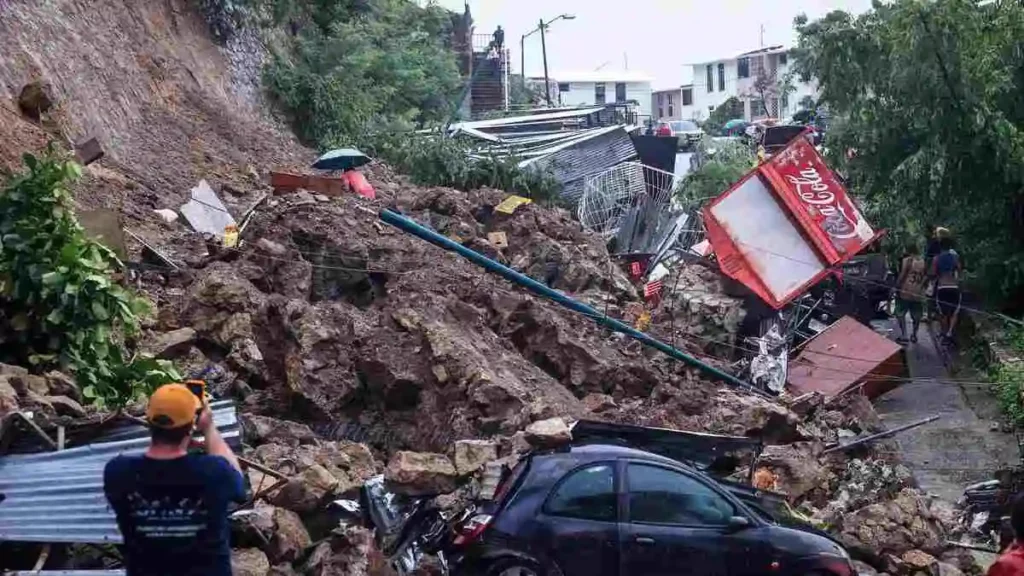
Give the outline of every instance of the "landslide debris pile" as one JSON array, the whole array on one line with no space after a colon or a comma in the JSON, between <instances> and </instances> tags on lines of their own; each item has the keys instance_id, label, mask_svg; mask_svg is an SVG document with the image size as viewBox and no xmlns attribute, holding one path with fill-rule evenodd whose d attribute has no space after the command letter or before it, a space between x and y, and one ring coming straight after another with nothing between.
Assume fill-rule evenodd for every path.
<instances>
[{"instance_id":1,"label":"landslide debris pile","mask_svg":"<svg viewBox=\"0 0 1024 576\"><path fill-rule=\"evenodd\" d=\"M924 558L974 571L969 555L945 549L953 518L947 506L922 494L892 455L896 445L883 441L854 453L821 455L825 445L837 441L840 430L866 435L883 429L866 399L853 395L827 405L820 396L805 397L791 405L711 382L694 370L599 327L592 321L518 289L462 259L378 221L375 213L386 204L462 243L617 316L639 302L638 293L608 255L599 238L586 234L566 212L529 203L506 215L493 209L507 196L504 192L416 188L378 164L368 172L381 200L373 202L354 196L326 197L302 191L269 199L243 232L244 245L183 273L147 271L144 283L161 309L150 336L151 350L195 371L212 364L215 391L239 398L247 415L252 458L293 477L259 506L264 516L306 515L307 531L322 531L324 503L352 492L378 471L406 494L460 493L452 504L480 489L475 475L489 459L510 466L528 445L523 431L539 421L586 418L756 437L768 444L758 471L814 521L831 528L858 557L889 573L912 573ZM334 531L330 547L293 545L295 555L281 555L263 546L271 564L284 560L308 570L308 558L358 572L365 563L370 538L351 526ZM708 270L687 273L704 282L702 297L688 302L692 315L712 315L698 306L734 301L720 292ZM661 315L655 317L655 331L691 330L692 325ZM503 232L508 243L492 241L495 232ZM740 467L734 477L745 478L749 471Z\"/></svg>"},{"instance_id":2,"label":"landslide debris pile","mask_svg":"<svg viewBox=\"0 0 1024 576\"><path fill-rule=\"evenodd\" d=\"M200 179L207 179L237 219L271 189L264 183L269 169L297 169L315 157L241 101L228 60L209 39L206 24L183 2L64 1L6 4L0 18L0 91L0 166L14 168L22 151L40 149L48 139L76 142L95 135L107 151L102 161L88 167L76 195L83 208L114 208L130 230L183 266L178 272L151 265L138 282L158 308L139 347L175 361L190 376L208 368L215 394L237 398L244 413L247 456L289 476L288 482L264 494L274 481L250 470L256 505L234 528L236 571L241 574L384 574L388 572L369 531L340 523L326 503L350 495L367 479L383 472L393 488L406 493L457 491L438 500L455 507L476 489L484 462L508 465L556 418L586 418L759 437L768 444L758 478L787 496L801 512L828 527L873 569L894 574L976 572L968 556L944 549L952 521L945 506L919 492L894 459L890 441L849 453L820 454L841 430L866 434L882 429L866 399L855 397L827 405L820 397L779 403L709 382L694 370L483 272L480 268L377 221L376 211L392 205L418 221L617 318L634 319L642 307L639 295L596 237L583 232L566 211L523 205L510 215L494 211L505 192L416 188L378 164L366 170L380 200L371 202L352 196L329 198L303 192L271 198L260 205L243 235L243 247L207 257L202 239L180 222L164 222L153 210L177 208ZM724 294L715 272L691 265L652 315L651 333L724 367L742 316L741 300ZM65 374L31 375L25 368L0 366L0 413L27 409L43 427L103 417L80 405L82 394ZM26 118L14 103L25 87L38 82L53 111ZM130 259L141 260L141 244L129 242ZM488 233L505 232L506 246Z\"/></svg>"}]
</instances>

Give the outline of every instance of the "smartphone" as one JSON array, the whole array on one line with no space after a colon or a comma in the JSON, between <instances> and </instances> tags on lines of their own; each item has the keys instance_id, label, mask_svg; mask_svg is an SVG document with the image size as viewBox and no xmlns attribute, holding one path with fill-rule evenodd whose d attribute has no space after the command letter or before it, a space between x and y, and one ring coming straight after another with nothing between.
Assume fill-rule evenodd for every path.
<instances>
[{"instance_id":1,"label":"smartphone","mask_svg":"<svg viewBox=\"0 0 1024 576\"><path fill-rule=\"evenodd\" d=\"M205 392L205 383L201 381L193 380L189 381L186 381L185 384L188 389L201 400L205 399L204 398Z\"/></svg>"}]
</instances>

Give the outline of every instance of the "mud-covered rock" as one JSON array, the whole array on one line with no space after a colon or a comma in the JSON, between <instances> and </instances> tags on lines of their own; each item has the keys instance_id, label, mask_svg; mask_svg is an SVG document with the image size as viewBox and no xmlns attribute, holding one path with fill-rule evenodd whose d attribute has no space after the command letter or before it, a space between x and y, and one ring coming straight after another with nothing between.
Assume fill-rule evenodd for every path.
<instances>
[{"instance_id":1,"label":"mud-covered rock","mask_svg":"<svg viewBox=\"0 0 1024 576\"><path fill-rule=\"evenodd\" d=\"M298 514L290 510L278 508L273 511L274 531L266 551L272 563L292 562L301 556L304 550L312 544L310 537Z\"/></svg>"},{"instance_id":2,"label":"mud-covered rock","mask_svg":"<svg viewBox=\"0 0 1024 576\"><path fill-rule=\"evenodd\" d=\"M271 442L291 446L296 446L302 444L310 444L316 442L317 437L307 425L296 422L249 414L243 416L243 426L247 441L256 444Z\"/></svg>"},{"instance_id":3,"label":"mud-covered rock","mask_svg":"<svg viewBox=\"0 0 1024 576\"><path fill-rule=\"evenodd\" d=\"M313 464L298 475L289 479L285 485L271 497L272 503L285 509L301 513L309 513L318 510L325 502L326 498L336 490L340 484L339 479L333 475L324 467L318 464Z\"/></svg>"},{"instance_id":4,"label":"mud-covered rock","mask_svg":"<svg viewBox=\"0 0 1024 576\"><path fill-rule=\"evenodd\" d=\"M758 461L758 465L770 469L776 477L775 489L795 499L801 499L811 491L827 487L831 474L827 468L818 462L818 456L822 449L821 445L813 442L799 442L786 445L772 445L765 447Z\"/></svg>"},{"instance_id":5,"label":"mud-covered rock","mask_svg":"<svg viewBox=\"0 0 1024 576\"><path fill-rule=\"evenodd\" d=\"M460 440L455 443L454 450L454 464L459 476L466 476L472 474L483 467L486 463L497 458L497 444L491 441L481 440Z\"/></svg>"},{"instance_id":6,"label":"mud-covered rock","mask_svg":"<svg viewBox=\"0 0 1024 576\"><path fill-rule=\"evenodd\" d=\"M183 327L172 331L154 334L149 337L142 345L143 351L158 358L172 358L182 353L187 352L191 345L196 340L197 332L193 328L187 327Z\"/></svg>"},{"instance_id":7,"label":"mud-covered rock","mask_svg":"<svg viewBox=\"0 0 1024 576\"><path fill-rule=\"evenodd\" d=\"M559 417L551 418L532 423L525 429L525 439L530 445L538 447L552 447L566 444L572 440L571 430L564 420Z\"/></svg>"},{"instance_id":8,"label":"mud-covered rock","mask_svg":"<svg viewBox=\"0 0 1024 576\"><path fill-rule=\"evenodd\" d=\"M59 371L49 371L44 376L47 382L49 394L68 397L78 402L82 402L83 398L81 391L76 382L73 378Z\"/></svg>"},{"instance_id":9,"label":"mud-covered rock","mask_svg":"<svg viewBox=\"0 0 1024 576\"><path fill-rule=\"evenodd\" d=\"M345 526L334 530L328 540L317 545L302 566L303 576L370 576L370 559L373 555L374 543L372 533L365 528L356 526Z\"/></svg>"},{"instance_id":10,"label":"mud-covered rock","mask_svg":"<svg viewBox=\"0 0 1024 576\"><path fill-rule=\"evenodd\" d=\"M919 572L932 573L938 561L935 557L920 550L910 550L899 557L902 563L902 568L911 574L915 574Z\"/></svg>"},{"instance_id":11,"label":"mud-covered rock","mask_svg":"<svg viewBox=\"0 0 1024 576\"><path fill-rule=\"evenodd\" d=\"M441 454L400 451L392 456L385 471L385 480L389 488L397 493L412 496L444 494L453 491L456 487L456 482L458 475L455 467L447 457Z\"/></svg>"},{"instance_id":12,"label":"mud-covered rock","mask_svg":"<svg viewBox=\"0 0 1024 576\"><path fill-rule=\"evenodd\" d=\"M77 418L84 417L87 413L84 407L76 401L66 396L44 396L45 399L54 410L58 416L65 416L73 418Z\"/></svg>"},{"instance_id":13,"label":"mud-covered rock","mask_svg":"<svg viewBox=\"0 0 1024 576\"><path fill-rule=\"evenodd\" d=\"M880 558L887 554L899 556L913 550L920 550L929 554L940 553L945 547L946 531L931 512L927 496L915 489L905 488L893 499L875 503L840 516L836 527L841 542L851 550L867 558Z\"/></svg>"},{"instance_id":14,"label":"mud-covered rock","mask_svg":"<svg viewBox=\"0 0 1024 576\"><path fill-rule=\"evenodd\" d=\"M232 576L267 576L270 569L270 563L265 553L258 549L254 548L232 549L231 560Z\"/></svg>"},{"instance_id":15,"label":"mud-covered rock","mask_svg":"<svg viewBox=\"0 0 1024 576\"><path fill-rule=\"evenodd\" d=\"M14 387L10 383L9 378L0 376L0 416L19 410L18 393Z\"/></svg>"}]
</instances>

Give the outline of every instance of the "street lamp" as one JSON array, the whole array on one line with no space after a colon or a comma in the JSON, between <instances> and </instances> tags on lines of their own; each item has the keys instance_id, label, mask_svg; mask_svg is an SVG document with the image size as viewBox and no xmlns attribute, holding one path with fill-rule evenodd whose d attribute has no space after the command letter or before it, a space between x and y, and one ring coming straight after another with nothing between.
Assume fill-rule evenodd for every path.
<instances>
[{"instance_id":1,"label":"street lamp","mask_svg":"<svg viewBox=\"0 0 1024 576\"><path fill-rule=\"evenodd\" d=\"M538 27L521 36L521 72L523 87L525 90L525 38L538 31L541 32L543 64L544 64L545 87L546 91L545 94L548 105L552 105L550 94L547 60L546 56L545 29L553 23L559 20L573 20L577 17L572 14L562 14L546 22L540 19Z\"/></svg>"}]
</instances>

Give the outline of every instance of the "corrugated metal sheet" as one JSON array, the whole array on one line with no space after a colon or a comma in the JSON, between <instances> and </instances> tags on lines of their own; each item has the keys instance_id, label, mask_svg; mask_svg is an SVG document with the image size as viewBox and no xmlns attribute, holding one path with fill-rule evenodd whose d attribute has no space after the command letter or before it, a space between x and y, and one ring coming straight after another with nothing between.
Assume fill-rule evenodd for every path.
<instances>
[{"instance_id":1,"label":"corrugated metal sheet","mask_svg":"<svg viewBox=\"0 0 1024 576\"><path fill-rule=\"evenodd\" d=\"M899 381L892 377L902 376L905 369L900 346L849 316L844 316L805 344L801 352L790 364L787 383L796 396L817 390L828 398L842 393L864 381L864 394L871 399L895 387Z\"/></svg>"},{"instance_id":2,"label":"corrugated metal sheet","mask_svg":"<svg viewBox=\"0 0 1024 576\"><path fill-rule=\"evenodd\" d=\"M560 145L549 154L522 162L523 167L530 166L547 171L556 179L564 184L562 197L571 204L576 204L583 195L585 178L636 156L637 152L627 131L621 125L596 131L592 136L575 141L566 145Z\"/></svg>"},{"instance_id":3,"label":"corrugated metal sheet","mask_svg":"<svg viewBox=\"0 0 1024 576\"><path fill-rule=\"evenodd\" d=\"M115 430L98 442L62 451L7 456L0 459L0 541L67 543L121 543L121 537L103 492L102 475L105 464L118 454L142 454L149 445L149 433L143 426L129 426ZM219 401L212 404L215 424L227 442L237 448L241 440L241 427L233 401Z\"/></svg>"},{"instance_id":4,"label":"corrugated metal sheet","mask_svg":"<svg viewBox=\"0 0 1024 576\"><path fill-rule=\"evenodd\" d=\"M38 571L30 570L19 570L15 572L4 572L2 576L125 576L125 570L42 570Z\"/></svg>"}]
</instances>

